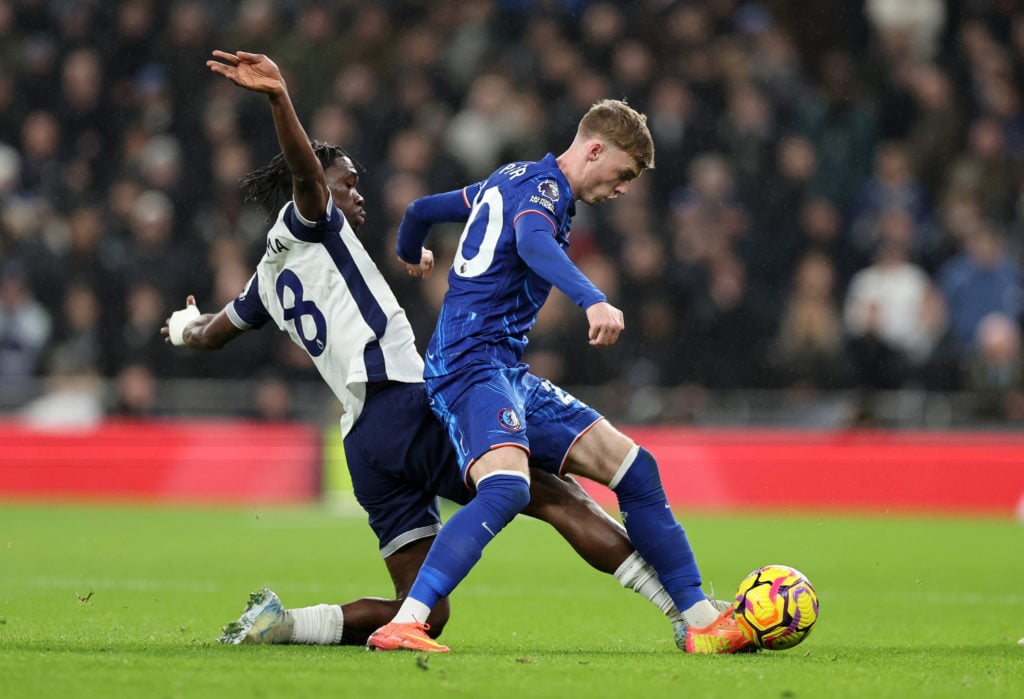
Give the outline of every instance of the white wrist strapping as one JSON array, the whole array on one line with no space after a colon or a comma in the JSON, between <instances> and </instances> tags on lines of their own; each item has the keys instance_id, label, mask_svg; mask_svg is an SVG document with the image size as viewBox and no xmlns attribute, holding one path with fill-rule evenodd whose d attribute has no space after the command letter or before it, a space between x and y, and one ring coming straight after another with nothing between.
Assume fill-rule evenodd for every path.
<instances>
[{"instance_id":1,"label":"white wrist strapping","mask_svg":"<svg viewBox=\"0 0 1024 699\"><path fill-rule=\"evenodd\" d=\"M168 323L169 335L172 344L176 346L180 346L184 345L183 331L186 325L200 315L198 308L194 305L189 305L183 309L175 311L171 316Z\"/></svg>"}]
</instances>

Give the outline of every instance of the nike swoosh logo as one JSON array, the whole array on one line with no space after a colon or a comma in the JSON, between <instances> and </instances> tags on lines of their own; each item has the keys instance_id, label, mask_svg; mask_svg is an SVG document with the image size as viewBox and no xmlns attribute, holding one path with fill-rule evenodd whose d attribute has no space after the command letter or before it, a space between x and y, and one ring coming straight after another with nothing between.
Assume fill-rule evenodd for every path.
<instances>
[{"instance_id":1,"label":"nike swoosh logo","mask_svg":"<svg viewBox=\"0 0 1024 699\"><path fill-rule=\"evenodd\" d=\"M496 536L494 532L491 530L486 521L485 520L482 524L483 528L489 532L492 537Z\"/></svg>"}]
</instances>

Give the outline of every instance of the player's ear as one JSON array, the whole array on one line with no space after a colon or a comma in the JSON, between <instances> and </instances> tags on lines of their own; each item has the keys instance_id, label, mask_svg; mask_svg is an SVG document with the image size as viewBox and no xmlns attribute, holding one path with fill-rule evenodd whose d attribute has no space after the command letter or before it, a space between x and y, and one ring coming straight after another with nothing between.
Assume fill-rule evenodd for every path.
<instances>
[{"instance_id":1,"label":"player's ear","mask_svg":"<svg viewBox=\"0 0 1024 699\"><path fill-rule=\"evenodd\" d=\"M590 140L587 145L587 161L595 161L604 150L604 144L599 140Z\"/></svg>"}]
</instances>

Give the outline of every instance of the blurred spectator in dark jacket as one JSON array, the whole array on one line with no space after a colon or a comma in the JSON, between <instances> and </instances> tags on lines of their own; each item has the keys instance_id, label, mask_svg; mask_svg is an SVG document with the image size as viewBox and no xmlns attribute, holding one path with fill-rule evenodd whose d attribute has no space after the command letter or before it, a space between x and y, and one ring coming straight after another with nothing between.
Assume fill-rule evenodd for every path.
<instances>
[{"instance_id":1,"label":"blurred spectator in dark jacket","mask_svg":"<svg viewBox=\"0 0 1024 699\"><path fill-rule=\"evenodd\" d=\"M52 332L52 323L50 315L40 302L36 300L18 261L10 260L0 270L0 378L12 383L27 381L39 373L43 356Z\"/></svg>"},{"instance_id":2,"label":"blurred spectator in dark jacket","mask_svg":"<svg viewBox=\"0 0 1024 699\"><path fill-rule=\"evenodd\" d=\"M697 382L708 388L717 389L763 387L767 380L767 349L775 331L770 314L757 295L750 290L743 267L735 257L725 256L713 260L706 268L706 281L694 300L694 309L691 322L685 330L695 338L695 348L698 367Z\"/></svg>"},{"instance_id":3,"label":"blurred spectator in dark jacket","mask_svg":"<svg viewBox=\"0 0 1024 699\"><path fill-rule=\"evenodd\" d=\"M928 257L937 246L938 235L932 220L932 208L923 185L915 178L907 148L902 142L891 141L880 144L875 153L874 170L862 189L854 207L850 234L853 247L860 254L868 258L872 258L885 237L884 225L892 225L891 215L900 216L900 225L909 226L912 232L907 253L914 259L918 260Z\"/></svg>"},{"instance_id":4,"label":"blurred spectator in dark jacket","mask_svg":"<svg viewBox=\"0 0 1024 699\"><path fill-rule=\"evenodd\" d=\"M1005 223L1011 219L1021 165L1011 160L1006 151L1004 133L999 123L991 117L979 117L970 124L967 148L952 164L948 182L951 187L970 190L976 195L981 205L984 215L998 222Z\"/></svg>"},{"instance_id":5,"label":"blurred spectator in dark jacket","mask_svg":"<svg viewBox=\"0 0 1024 699\"><path fill-rule=\"evenodd\" d=\"M843 345L843 321L835 296L835 270L829 258L820 252L813 251L805 254L798 262L792 287L784 303L781 319L771 352L773 368L782 386L807 389L835 389L845 387L850 377L849 367Z\"/></svg>"},{"instance_id":6,"label":"blurred spectator in dark jacket","mask_svg":"<svg viewBox=\"0 0 1024 699\"><path fill-rule=\"evenodd\" d=\"M101 304L92 287L80 281L67 287L59 323L56 328L54 343L46 359L49 370L54 373L86 373L98 375L107 370L112 364L107 355L106 339L101 322Z\"/></svg>"},{"instance_id":7,"label":"blurred spectator in dark jacket","mask_svg":"<svg viewBox=\"0 0 1024 699\"><path fill-rule=\"evenodd\" d=\"M818 154L819 164L817 190L832 200L845 212L849 211L856 193L860 191L870 171L876 134L874 118L858 92L858 81L851 56L842 51L830 51L820 60L820 93L814 98L804 102L796 116L798 129L813 143Z\"/></svg>"},{"instance_id":8,"label":"blurred spectator in dark jacket","mask_svg":"<svg viewBox=\"0 0 1024 699\"><path fill-rule=\"evenodd\" d=\"M993 313L984 317L978 325L976 341L966 365L966 386L974 393L975 409L982 417L1024 422L1024 355L1021 344L1021 329L1018 321L1001 313Z\"/></svg>"}]
</instances>

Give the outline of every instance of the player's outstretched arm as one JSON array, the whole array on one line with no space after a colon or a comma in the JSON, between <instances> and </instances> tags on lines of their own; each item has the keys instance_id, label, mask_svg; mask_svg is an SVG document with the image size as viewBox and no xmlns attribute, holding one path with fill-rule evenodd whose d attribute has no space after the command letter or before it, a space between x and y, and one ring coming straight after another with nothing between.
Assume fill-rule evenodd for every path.
<instances>
[{"instance_id":1,"label":"player's outstretched arm","mask_svg":"<svg viewBox=\"0 0 1024 699\"><path fill-rule=\"evenodd\" d=\"M428 279L434 267L433 253L422 246L432 226L437 223L454 223L468 221L472 199L480 187L479 183L469 187L444 193L422 197L409 204L404 214L398 230L396 252L411 276Z\"/></svg>"},{"instance_id":2,"label":"player's outstretched arm","mask_svg":"<svg viewBox=\"0 0 1024 699\"><path fill-rule=\"evenodd\" d=\"M238 51L233 54L215 49L212 54L219 60L208 60L207 65L212 72L222 75L241 87L267 95L270 101L279 143L292 176L294 200L300 214L309 221L319 221L324 219L330 194L323 169L311 146L307 135L294 109L285 82L277 65L265 55Z\"/></svg>"},{"instance_id":3,"label":"player's outstretched arm","mask_svg":"<svg viewBox=\"0 0 1024 699\"><path fill-rule=\"evenodd\" d=\"M197 309L194 296L188 295L185 309L178 310L168 318L160 331L167 343L186 346L200 350L218 350L245 331L235 326L230 320L224 310L214 314L200 314Z\"/></svg>"}]
</instances>

